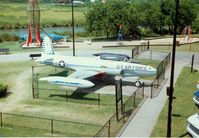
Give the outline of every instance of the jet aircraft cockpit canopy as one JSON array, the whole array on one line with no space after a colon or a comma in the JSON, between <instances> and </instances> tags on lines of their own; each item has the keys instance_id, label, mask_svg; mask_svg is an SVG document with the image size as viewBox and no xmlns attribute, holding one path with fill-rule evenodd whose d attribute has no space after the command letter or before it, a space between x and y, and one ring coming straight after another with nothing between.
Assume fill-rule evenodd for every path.
<instances>
[{"instance_id":1,"label":"jet aircraft cockpit canopy","mask_svg":"<svg viewBox=\"0 0 199 138\"><path fill-rule=\"evenodd\" d=\"M95 54L92 55L96 56L101 58L100 59L106 60L121 61L127 62L130 58L128 55L123 54L109 53L99 53Z\"/></svg>"}]
</instances>

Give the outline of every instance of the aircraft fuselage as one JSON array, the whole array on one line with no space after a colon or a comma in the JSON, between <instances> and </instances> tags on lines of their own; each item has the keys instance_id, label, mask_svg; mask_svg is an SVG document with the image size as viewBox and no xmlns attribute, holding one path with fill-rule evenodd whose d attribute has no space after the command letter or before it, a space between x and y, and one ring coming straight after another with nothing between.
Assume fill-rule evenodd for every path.
<instances>
[{"instance_id":1,"label":"aircraft fuselage","mask_svg":"<svg viewBox=\"0 0 199 138\"><path fill-rule=\"evenodd\" d=\"M48 59L41 61L41 63L50 65L63 68L68 68L76 70L86 69L87 70L92 70L102 72L106 72L107 75L116 75L135 76L148 76L155 75L157 70L150 66L134 63L132 63L120 61L102 60L98 58L92 57L77 57L58 55L48 55L50 56Z\"/></svg>"}]
</instances>

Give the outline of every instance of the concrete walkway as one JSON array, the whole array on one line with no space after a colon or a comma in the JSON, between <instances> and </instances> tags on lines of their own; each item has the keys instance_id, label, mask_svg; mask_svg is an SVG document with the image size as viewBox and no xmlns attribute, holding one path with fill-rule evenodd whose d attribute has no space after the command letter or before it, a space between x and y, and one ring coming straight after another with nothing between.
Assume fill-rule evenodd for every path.
<instances>
[{"instance_id":1,"label":"concrete walkway","mask_svg":"<svg viewBox=\"0 0 199 138\"><path fill-rule=\"evenodd\" d=\"M168 97L166 94L166 86L167 88L170 84L170 80L168 79L168 80L164 86L161 90L159 96L152 99L148 98L147 99L145 102L131 121L123 128L123 131L118 135L121 137L150 137L152 131L156 123L160 113ZM177 62L175 68L175 74L174 81L175 83L184 66L187 65L187 62ZM166 72L165 77L165 78L170 78L170 69ZM166 134L165 135L166 137Z\"/></svg>"}]
</instances>

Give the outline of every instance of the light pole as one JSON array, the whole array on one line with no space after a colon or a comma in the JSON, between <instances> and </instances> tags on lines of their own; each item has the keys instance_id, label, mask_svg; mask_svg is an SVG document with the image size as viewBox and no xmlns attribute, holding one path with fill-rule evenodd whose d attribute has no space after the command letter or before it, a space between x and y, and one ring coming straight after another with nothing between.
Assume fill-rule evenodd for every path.
<instances>
[{"instance_id":1,"label":"light pole","mask_svg":"<svg viewBox=\"0 0 199 138\"><path fill-rule=\"evenodd\" d=\"M74 13L73 4L73 0L71 0L72 4L72 30L73 44L73 56L75 56L75 43L74 30Z\"/></svg>"},{"instance_id":2,"label":"light pole","mask_svg":"<svg viewBox=\"0 0 199 138\"><path fill-rule=\"evenodd\" d=\"M179 0L175 0L176 7L175 12L175 16L174 31L173 42L172 57L171 71L170 82L169 98L168 113L167 128L167 137L171 137L171 129L172 117L171 119L172 111L172 106L173 96L173 92L174 88L173 90L174 76L175 61L176 45L176 38L177 30L178 14L179 4Z\"/></svg>"}]
</instances>

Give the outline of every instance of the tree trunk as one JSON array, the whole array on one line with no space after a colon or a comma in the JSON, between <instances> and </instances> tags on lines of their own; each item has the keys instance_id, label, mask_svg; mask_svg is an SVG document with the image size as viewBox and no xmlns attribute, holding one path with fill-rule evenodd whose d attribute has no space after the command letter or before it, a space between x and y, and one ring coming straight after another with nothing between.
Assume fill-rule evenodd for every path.
<instances>
[{"instance_id":1,"label":"tree trunk","mask_svg":"<svg viewBox=\"0 0 199 138\"><path fill-rule=\"evenodd\" d=\"M171 34L171 28L169 24L169 34Z\"/></svg>"},{"instance_id":2,"label":"tree trunk","mask_svg":"<svg viewBox=\"0 0 199 138\"><path fill-rule=\"evenodd\" d=\"M109 31L107 31L106 34L107 40L109 37Z\"/></svg>"}]
</instances>

